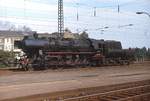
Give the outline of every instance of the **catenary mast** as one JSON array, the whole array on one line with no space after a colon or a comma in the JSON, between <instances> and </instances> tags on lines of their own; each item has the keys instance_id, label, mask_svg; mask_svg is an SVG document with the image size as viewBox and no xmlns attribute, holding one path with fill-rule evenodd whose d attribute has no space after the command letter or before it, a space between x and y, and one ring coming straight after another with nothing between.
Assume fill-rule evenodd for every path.
<instances>
[{"instance_id":1,"label":"catenary mast","mask_svg":"<svg viewBox=\"0 0 150 101\"><path fill-rule=\"evenodd\" d=\"M59 38L62 38L64 34L64 20L63 7L63 0L58 0L58 28Z\"/></svg>"}]
</instances>

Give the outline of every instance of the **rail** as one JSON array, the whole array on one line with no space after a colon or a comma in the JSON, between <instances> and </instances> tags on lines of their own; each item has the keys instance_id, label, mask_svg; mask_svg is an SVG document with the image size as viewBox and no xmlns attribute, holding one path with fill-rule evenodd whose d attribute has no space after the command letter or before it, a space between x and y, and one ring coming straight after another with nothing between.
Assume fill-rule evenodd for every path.
<instances>
[{"instance_id":1,"label":"rail","mask_svg":"<svg viewBox=\"0 0 150 101\"><path fill-rule=\"evenodd\" d=\"M88 95L78 97L68 98L67 98L59 101L149 101L150 97L150 85L146 85L142 86L134 87L123 89L112 91L106 92L104 93L100 93ZM137 100L139 99L145 99L143 100Z\"/></svg>"}]
</instances>

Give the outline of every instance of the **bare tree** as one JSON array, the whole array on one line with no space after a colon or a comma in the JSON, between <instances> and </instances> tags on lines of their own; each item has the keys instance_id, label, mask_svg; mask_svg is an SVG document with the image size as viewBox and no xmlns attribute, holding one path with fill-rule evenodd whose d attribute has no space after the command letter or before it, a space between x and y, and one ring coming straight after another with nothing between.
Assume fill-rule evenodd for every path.
<instances>
[{"instance_id":1,"label":"bare tree","mask_svg":"<svg viewBox=\"0 0 150 101\"><path fill-rule=\"evenodd\" d=\"M3 22L1 20L0 25L0 30L4 30L15 31L30 32L32 31L31 28L24 25L25 26L19 26L17 27L13 24L7 21Z\"/></svg>"}]
</instances>

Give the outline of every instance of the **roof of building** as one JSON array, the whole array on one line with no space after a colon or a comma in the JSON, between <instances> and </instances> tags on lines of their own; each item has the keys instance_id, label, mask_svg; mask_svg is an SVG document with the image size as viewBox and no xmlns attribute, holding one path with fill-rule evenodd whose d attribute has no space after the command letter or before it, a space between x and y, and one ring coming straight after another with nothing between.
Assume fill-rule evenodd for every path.
<instances>
[{"instance_id":1,"label":"roof of building","mask_svg":"<svg viewBox=\"0 0 150 101\"><path fill-rule=\"evenodd\" d=\"M17 31L11 31L5 30L1 30L0 33L0 37L22 37L29 34L32 34L34 32L23 33L25 32Z\"/></svg>"}]
</instances>

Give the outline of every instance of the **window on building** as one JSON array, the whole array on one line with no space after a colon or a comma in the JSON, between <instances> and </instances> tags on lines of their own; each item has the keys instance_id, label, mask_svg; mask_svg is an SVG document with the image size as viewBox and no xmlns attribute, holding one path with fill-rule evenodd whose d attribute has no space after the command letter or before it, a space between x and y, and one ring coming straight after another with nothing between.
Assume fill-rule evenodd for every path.
<instances>
[{"instance_id":1,"label":"window on building","mask_svg":"<svg viewBox=\"0 0 150 101\"><path fill-rule=\"evenodd\" d=\"M3 50L3 46L1 44L0 46L0 50Z\"/></svg>"},{"instance_id":2,"label":"window on building","mask_svg":"<svg viewBox=\"0 0 150 101\"><path fill-rule=\"evenodd\" d=\"M3 41L3 39L0 39L0 43L4 42Z\"/></svg>"}]
</instances>

